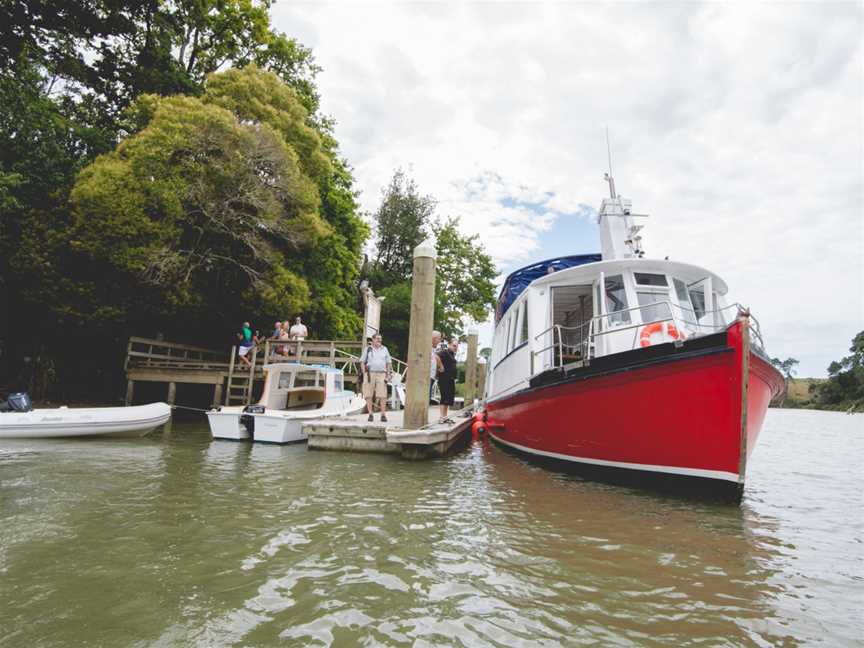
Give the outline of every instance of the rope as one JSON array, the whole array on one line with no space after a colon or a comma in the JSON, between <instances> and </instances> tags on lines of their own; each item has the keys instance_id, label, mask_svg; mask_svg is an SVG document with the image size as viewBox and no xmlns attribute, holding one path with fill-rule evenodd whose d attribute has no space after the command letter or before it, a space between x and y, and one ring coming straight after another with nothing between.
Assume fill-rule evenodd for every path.
<instances>
[{"instance_id":1,"label":"rope","mask_svg":"<svg viewBox=\"0 0 864 648\"><path fill-rule=\"evenodd\" d=\"M171 405L171 409L181 409L199 412L204 413L211 411L210 409L206 409L190 407L186 406L175 405Z\"/></svg>"}]
</instances>

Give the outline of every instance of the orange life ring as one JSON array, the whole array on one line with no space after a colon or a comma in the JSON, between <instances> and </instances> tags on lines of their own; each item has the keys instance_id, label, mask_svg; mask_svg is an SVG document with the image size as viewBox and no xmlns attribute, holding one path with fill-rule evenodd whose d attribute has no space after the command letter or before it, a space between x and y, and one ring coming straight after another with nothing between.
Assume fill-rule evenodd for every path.
<instances>
[{"instance_id":1,"label":"orange life ring","mask_svg":"<svg viewBox=\"0 0 864 648\"><path fill-rule=\"evenodd\" d=\"M655 322L642 328L640 336L640 347L646 347L651 346L651 335L655 333L663 333L675 340L681 340L685 339L684 334L678 331L677 327L671 322Z\"/></svg>"}]
</instances>

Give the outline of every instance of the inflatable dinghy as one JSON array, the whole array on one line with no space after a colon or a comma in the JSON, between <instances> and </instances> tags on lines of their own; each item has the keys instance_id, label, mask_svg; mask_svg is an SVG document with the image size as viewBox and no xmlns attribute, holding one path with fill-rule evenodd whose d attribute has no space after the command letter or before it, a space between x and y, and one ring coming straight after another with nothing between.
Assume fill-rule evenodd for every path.
<instances>
[{"instance_id":1,"label":"inflatable dinghy","mask_svg":"<svg viewBox=\"0 0 864 648\"><path fill-rule=\"evenodd\" d=\"M153 403L145 405L126 407L115 407L32 409L29 405L29 399L23 394L13 394L7 403L0 404L0 439L36 438L91 437L101 436L110 437L129 437L142 436L168 421L171 416L171 407L165 403Z\"/></svg>"}]
</instances>

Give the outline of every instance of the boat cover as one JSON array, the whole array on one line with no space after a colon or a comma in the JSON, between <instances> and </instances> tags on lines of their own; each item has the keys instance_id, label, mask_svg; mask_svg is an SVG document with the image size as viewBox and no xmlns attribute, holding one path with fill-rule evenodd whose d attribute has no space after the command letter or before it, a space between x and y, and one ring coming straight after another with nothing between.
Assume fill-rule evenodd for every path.
<instances>
[{"instance_id":1,"label":"boat cover","mask_svg":"<svg viewBox=\"0 0 864 648\"><path fill-rule=\"evenodd\" d=\"M500 293L496 310L495 323L497 324L518 296L535 280L547 274L550 267L554 267L555 271L561 270L586 264L601 261L602 255L598 253L593 254L573 255L553 258L535 263L515 271L507 277Z\"/></svg>"}]
</instances>

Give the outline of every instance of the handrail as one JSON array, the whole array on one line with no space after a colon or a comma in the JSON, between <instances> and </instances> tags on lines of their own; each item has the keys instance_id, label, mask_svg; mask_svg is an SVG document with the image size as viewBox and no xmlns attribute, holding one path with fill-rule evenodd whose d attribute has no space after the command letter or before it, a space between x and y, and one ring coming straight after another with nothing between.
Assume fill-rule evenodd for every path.
<instances>
[{"instance_id":1,"label":"handrail","mask_svg":"<svg viewBox=\"0 0 864 648\"><path fill-rule=\"evenodd\" d=\"M694 315L694 320L683 317L685 328L696 329L695 335L701 334L703 329L714 331L728 327L731 323L722 313L731 309L736 309L736 317L746 316L760 349L764 352L764 345L759 322L751 315L747 309L737 302L709 311L704 311L701 317L697 317L694 309L673 303L669 299L635 306L617 311L594 316L575 326L552 325L534 336L534 341L552 333L552 343L532 352L532 368L536 356L557 348L557 354L553 354L553 366L563 366L565 339L565 334L569 332L578 332L580 339L567 347L580 350L582 364L590 363L592 352L592 343L602 336L637 329L657 323L670 322L678 329L680 325L679 317L676 317L675 310L688 311ZM619 324L613 326L611 322L600 330L596 330L595 322L600 323L605 318L624 313L663 306L668 310L669 316L636 323ZM721 318L711 317L716 323L703 323L698 321L709 315L715 316L721 314ZM637 337L634 333L632 348L636 347ZM588 326L587 336L583 331Z\"/></svg>"}]
</instances>

